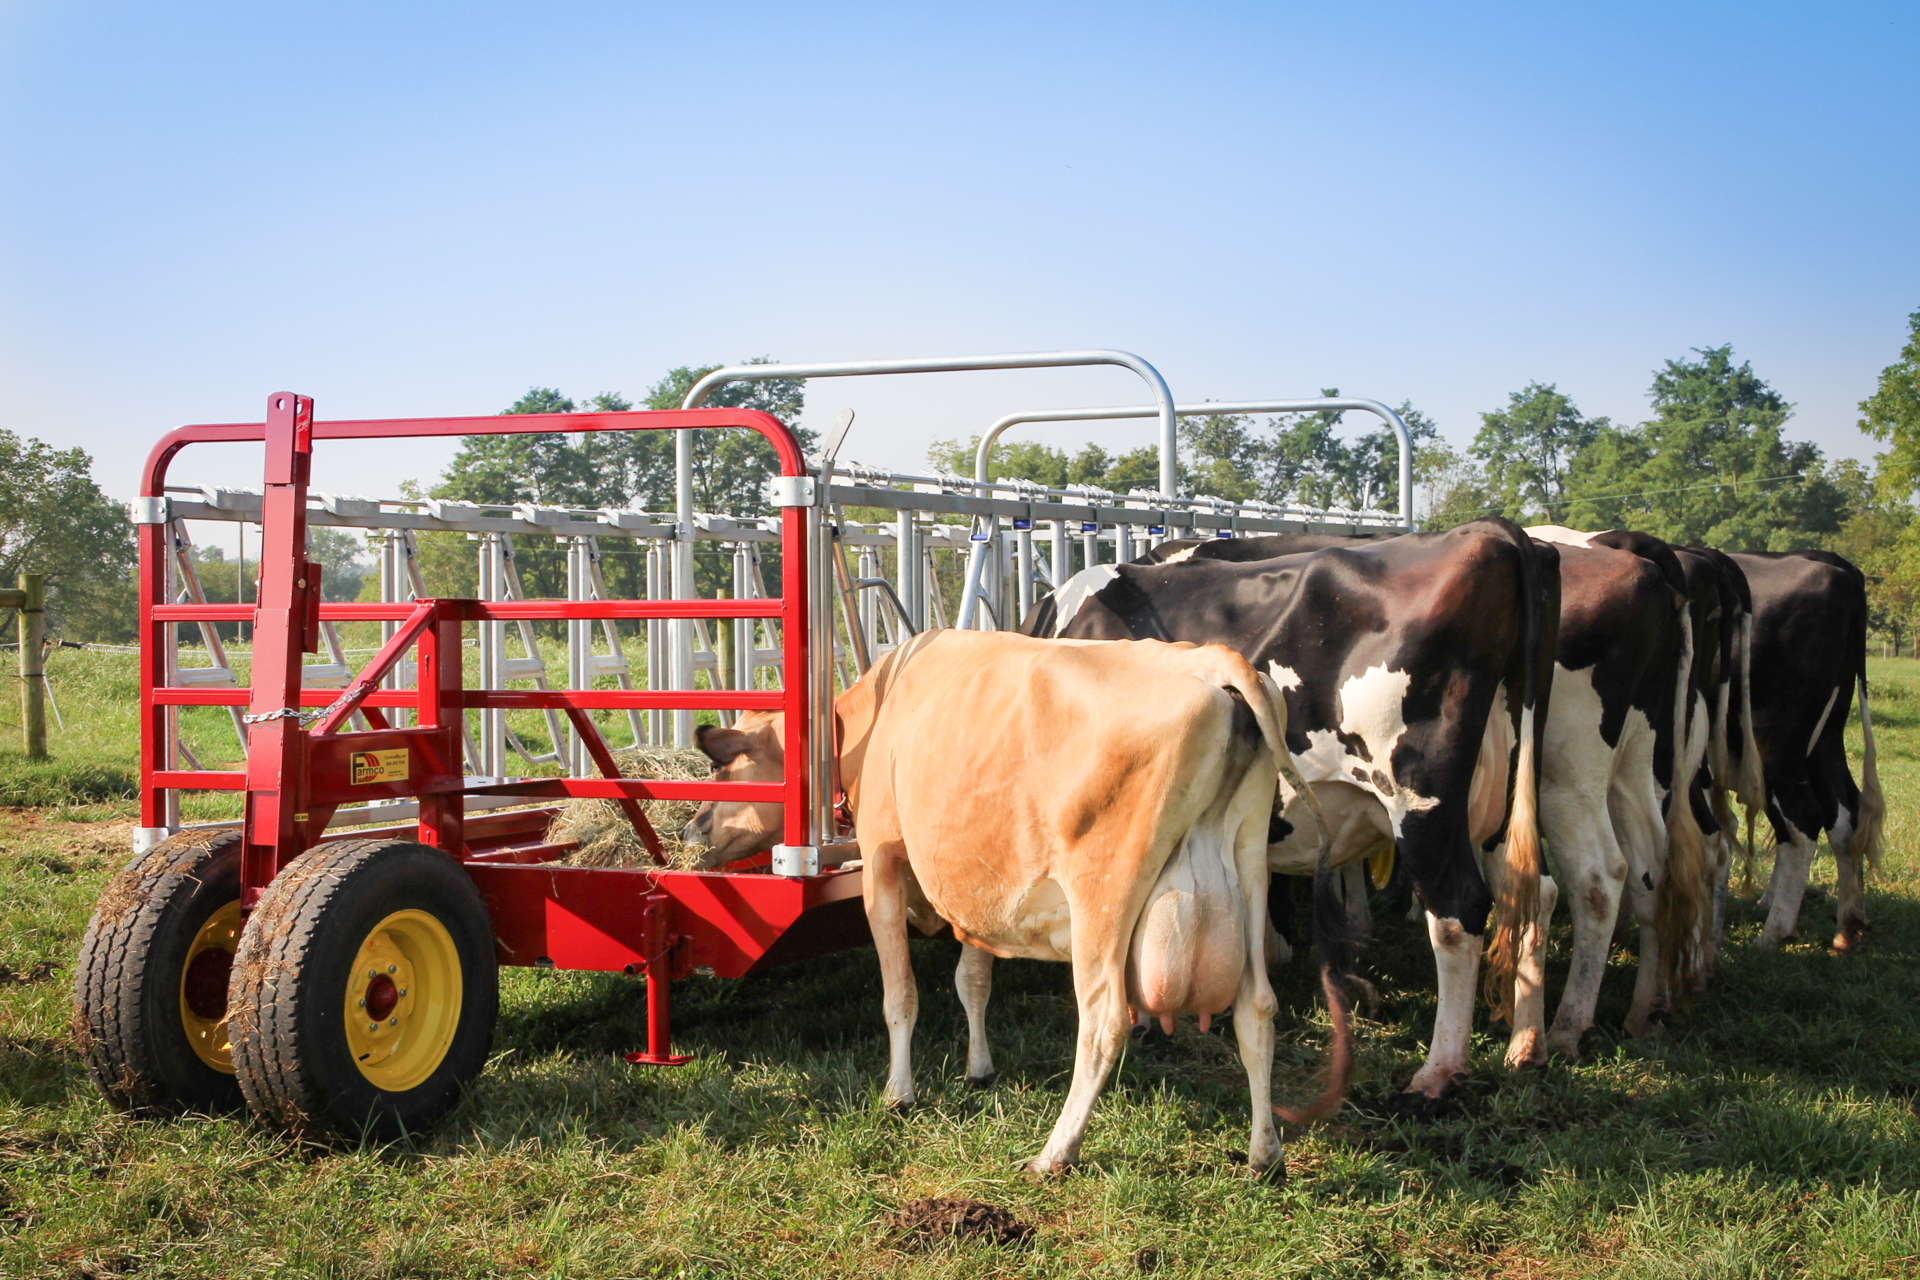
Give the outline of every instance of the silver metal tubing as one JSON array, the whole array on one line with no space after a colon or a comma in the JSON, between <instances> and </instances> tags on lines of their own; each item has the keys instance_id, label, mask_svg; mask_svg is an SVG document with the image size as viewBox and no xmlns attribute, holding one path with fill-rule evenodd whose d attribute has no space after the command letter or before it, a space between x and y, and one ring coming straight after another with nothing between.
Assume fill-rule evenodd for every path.
<instances>
[{"instance_id":1,"label":"silver metal tubing","mask_svg":"<svg viewBox=\"0 0 1920 1280\"><path fill-rule=\"evenodd\" d=\"M1381 418L1394 428L1398 443L1399 512L1403 526L1412 528L1412 445L1408 427L1396 412L1380 401L1357 398L1311 398L1238 402L1213 402L1174 406L1175 418L1345 410L1366 411ZM1035 410L1009 414L996 421L983 436L976 452L975 478L978 483L988 483L991 448L1007 428L1020 423L1107 420L1152 417L1164 413L1159 405L1078 409ZM1166 475L1164 443L1161 491L1170 494L1177 492Z\"/></svg>"},{"instance_id":2,"label":"silver metal tubing","mask_svg":"<svg viewBox=\"0 0 1920 1280\"><path fill-rule=\"evenodd\" d=\"M1402 418L1383 403L1365 398L1322 398L1180 405L1174 407L1175 418L1264 413L1309 412L1352 409L1374 413L1393 426L1399 441L1399 512L1402 526L1412 528L1411 436ZM1009 414L996 421L982 437L976 450L975 479L977 486L990 485L990 456L997 439L1011 426L1022 423L1134 419L1162 414L1159 405L1078 409L1031 410ZM992 538L985 542L976 542L969 563L958 626L963 629L971 625ZM1123 563L1132 558L1126 528L1120 527L1115 559ZM1166 451L1163 444L1161 492L1172 495L1176 490L1166 476ZM987 519L988 534L997 533L997 521Z\"/></svg>"},{"instance_id":3,"label":"silver metal tubing","mask_svg":"<svg viewBox=\"0 0 1920 1280\"><path fill-rule=\"evenodd\" d=\"M1130 369L1146 382L1158 406L1144 415L1160 417L1160 489L1171 494L1177 491L1177 429L1175 407L1164 379L1152 365L1133 353L1115 350L1077 350L1067 351L804 364L767 364L726 366L705 376L690 390L683 403L683 409L698 408L716 387L739 381L882 375L935 372L956 372L1113 365ZM681 520L691 518L691 459L690 432L679 431L677 491L681 496Z\"/></svg>"}]
</instances>

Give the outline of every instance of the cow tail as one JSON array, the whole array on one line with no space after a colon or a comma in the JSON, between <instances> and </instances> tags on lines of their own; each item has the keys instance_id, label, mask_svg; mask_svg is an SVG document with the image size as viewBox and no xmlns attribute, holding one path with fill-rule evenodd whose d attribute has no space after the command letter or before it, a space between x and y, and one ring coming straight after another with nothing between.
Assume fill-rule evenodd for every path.
<instances>
[{"instance_id":1,"label":"cow tail","mask_svg":"<svg viewBox=\"0 0 1920 1280\"><path fill-rule=\"evenodd\" d=\"M1764 767L1754 730L1751 689L1752 643L1755 620L1749 609L1742 614L1740 627L1741 663L1739 693L1742 719L1741 766L1739 772L1739 798L1746 812L1743 878L1745 891L1751 891L1755 851L1753 833L1756 814L1764 810L1766 802Z\"/></svg>"},{"instance_id":2,"label":"cow tail","mask_svg":"<svg viewBox=\"0 0 1920 1280\"><path fill-rule=\"evenodd\" d=\"M1876 874L1882 873L1881 852L1885 812L1885 802L1878 774L1863 656L1862 670L1857 677L1858 698L1863 738L1862 781L1859 805L1854 832L1850 839L1849 853L1864 858Z\"/></svg>"},{"instance_id":3,"label":"cow tail","mask_svg":"<svg viewBox=\"0 0 1920 1280\"><path fill-rule=\"evenodd\" d=\"M1699 764L1691 749L1690 722L1693 703L1691 682L1694 640L1689 610L1683 602L1680 610L1681 642L1675 690L1672 756L1666 819L1666 873L1656 891L1655 922L1661 945L1663 976L1668 991L1677 998L1690 993L1699 983L1704 967L1703 945L1708 891L1704 838L1692 809L1691 786Z\"/></svg>"},{"instance_id":4,"label":"cow tail","mask_svg":"<svg viewBox=\"0 0 1920 1280\"><path fill-rule=\"evenodd\" d=\"M1274 1113L1282 1122L1301 1126L1331 1117L1344 1104L1353 1057L1351 1021L1345 986L1359 943L1347 916L1331 868L1331 831L1322 807L1295 764L1285 742L1286 715L1284 697L1275 683L1243 662L1237 665L1230 685L1246 700L1274 757L1281 778L1304 800L1320 830L1320 845L1316 859L1314 905L1315 941L1321 957L1321 982L1327 998L1333 1034L1325 1086L1318 1097L1299 1109L1273 1105Z\"/></svg>"},{"instance_id":5,"label":"cow tail","mask_svg":"<svg viewBox=\"0 0 1920 1280\"><path fill-rule=\"evenodd\" d=\"M1521 719L1511 805L1505 840L1498 854L1504 859L1494 892L1495 922L1487 944L1484 989L1495 1020L1512 1019L1515 977L1523 938L1538 926L1540 880L1543 868L1538 819L1538 739L1544 727L1544 689L1540 687L1540 648L1547 642L1546 607L1535 545L1524 531L1511 527L1520 557L1522 643Z\"/></svg>"}]
</instances>

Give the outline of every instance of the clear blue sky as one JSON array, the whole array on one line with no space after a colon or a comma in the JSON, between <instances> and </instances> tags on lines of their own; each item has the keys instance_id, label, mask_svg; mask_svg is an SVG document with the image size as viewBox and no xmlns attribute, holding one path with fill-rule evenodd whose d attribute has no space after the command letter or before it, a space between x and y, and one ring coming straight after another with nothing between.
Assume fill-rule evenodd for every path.
<instances>
[{"instance_id":1,"label":"clear blue sky","mask_svg":"<svg viewBox=\"0 0 1920 1280\"><path fill-rule=\"evenodd\" d=\"M1148 357L1182 400L1311 394L1323 385L1423 408L1457 444L1527 380L1556 381L1587 413L1639 420L1652 370L1693 347L1728 343L1799 408L1788 430L1838 455L1870 453L1855 412L1920 306L1920 6L1909 4L829 6L558 4L139 5L0 1L0 426L92 451L104 487L124 497L153 438L176 423L257 418L276 388L314 394L323 418L497 411L532 384L637 394L669 367L766 354L785 361L1114 345ZM816 383L807 417L818 425L849 403L861 412L848 452L869 463L920 464L930 439L966 434L1016 407L1138 401L1127 374L1103 371ZM437 473L446 453L423 446L322 461L321 484L376 495ZM1145 425L1032 428L1063 444L1147 442ZM237 455L182 464L181 478L258 483L257 463Z\"/></svg>"}]
</instances>

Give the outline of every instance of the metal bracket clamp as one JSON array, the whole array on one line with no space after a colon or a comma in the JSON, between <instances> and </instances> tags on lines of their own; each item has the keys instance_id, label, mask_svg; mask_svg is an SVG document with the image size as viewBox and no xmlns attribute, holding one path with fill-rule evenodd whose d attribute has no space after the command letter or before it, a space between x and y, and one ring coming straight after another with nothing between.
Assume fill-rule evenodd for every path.
<instances>
[{"instance_id":1,"label":"metal bracket clamp","mask_svg":"<svg viewBox=\"0 0 1920 1280\"><path fill-rule=\"evenodd\" d=\"M792 846L778 843L771 851L771 871L773 875L788 876L810 876L820 874L820 852L816 846Z\"/></svg>"},{"instance_id":2,"label":"metal bracket clamp","mask_svg":"<svg viewBox=\"0 0 1920 1280\"><path fill-rule=\"evenodd\" d=\"M764 485L763 496L769 505L779 507L806 507L816 505L819 496L814 478L807 476L777 476L769 479Z\"/></svg>"},{"instance_id":3,"label":"metal bracket clamp","mask_svg":"<svg viewBox=\"0 0 1920 1280\"><path fill-rule=\"evenodd\" d=\"M132 522L137 525L164 524L168 521L168 499L164 496L136 497L129 506Z\"/></svg>"}]
</instances>

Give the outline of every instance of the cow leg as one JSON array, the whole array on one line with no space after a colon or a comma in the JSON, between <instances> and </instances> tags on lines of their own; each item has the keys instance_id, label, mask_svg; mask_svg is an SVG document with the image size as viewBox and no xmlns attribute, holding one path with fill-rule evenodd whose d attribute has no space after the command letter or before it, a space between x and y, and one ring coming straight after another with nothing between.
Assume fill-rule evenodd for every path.
<instances>
[{"instance_id":1,"label":"cow leg","mask_svg":"<svg viewBox=\"0 0 1920 1280\"><path fill-rule=\"evenodd\" d=\"M1626 902L1638 927L1640 941L1634 994L1624 1026L1630 1036L1639 1037L1656 1033L1665 1019L1667 1005L1661 940L1657 927L1657 901L1661 883L1666 874L1666 822L1652 787L1624 782L1616 786L1608 804L1615 836L1626 859ZM1690 803L1683 790L1669 798L1673 806ZM1625 774L1625 779L1643 780L1638 768Z\"/></svg>"},{"instance_id":2,"label":"cow leg","mask_svg":"<svg viewBox=\"0 0 1920 1280\"><path fill-rule=\"evenodd\" d=\"M1787 822L1779 829L1787 838L1777 842L1774 867L1769 894L1771 900L1765 923L1755 945L1761 950L1775 950L1796 936L1799 913L1816 847L1815 841Z\"/></svg>"},{"instance_id":3,"label":"cow leg","mask_svg":"<svg viewBox=\"0 0 1920 1280\"><path fill-rule=\"evenodd\" d=\"M912 1105L914 1096L911 1061L911 1038L917 1015L917 989L908 949L903 858L882 851L868 855L863 884L866 912L881 971L883 991L883 1010L889 1036L890 1058L886 1094L888 1103L897 1109Z\"/></svg>"},{"instance_id":4,"label":"cow leg","mask_svg":"<svg viewBox=\"0 0 1920 1280\"><path fill-rule=\"evenodd\" d=\"M1835 854L1836 864L1837 929L1831 945L1838 952L1856 952L1864 946L1864 936L1868 929L1864 897L1865 860L1853 847L1853 812L1842 804L1836 821L1829 832L1829 842Z\"/></svg>"},{"instance_id":5,"label":"cow leg","mask_svg":"<svg viewBox=\"0 0 1920 1280\"><path fill-rule=\"evenodd\" d=\"M968 1022L967 1080L972 1085L983 1088L991 1084L996 1077L985 1027L985 1013L991 992L993 955L979 947L963 944L962 953L955 972L955 985Z\"/></svg>"},{"instance_id":6,"label":"cow leg","mask_svg":"<svg viewBox=\"0 0 1920 1280\"><path fill-rule=\"evenodd\" d=\"M1717 837L1718 853L1712 888L1712 934L1710 952L1716 961L1724 938L1726 922L1726 911L1730 886L1730 871L1734 848L1733 827L1727 823Z\"/></svg>"},{"instance_id":7,"label":"cow leg","mask_svg":"<svg viewBox=\"0 0 1920 1280\"><path fill-rule=\"evenodd\" d=\"M1516 966L1514 1028L1506 1056L1507 1065L1514 1068L1544 1065L1547 1055L1542 1043L1544 1034L1545 964L1547 935L1557 902L1557 885L1551 876L1542 876L1539 893L1540 908L1536 927L1522 939Z\"/></svg>"},{"instance_id":8,"label":"cow leg","mask_svg":"<svg viewBox=\"0 0 1920 1280\"><path fill-rule=\"evenodd\" d=\"M1340 870L1342 891L1348 917L1354 928L1362 932L1370 930L1370 915L1366 859L1360 858L1350 862Z\"/></svg>"},{"instance_id":9,"label":"cow leg","mask_svg":"<svg viewBox=\"0 0 1920 1280\"><path fill-rule=\"evenodd\" d=\"M1568 790L1551 798L1543 795L1542 818L1560 882L1566 886L1572 924L1570 967L1545 1047L1547 1053L1577 1060L1583 1035L1592 1027L1628 867L1607 814L1604 796Z\"/></svg>"},{"instance_id":10,"label":"cow leg","mask_svg":"<svg viewBox=\"0 0 1920 1280\"><path fill-rule=\"evenodd\" d=\"M1125 1044L1130 1026L1124 954L1092 954L1095 941L1080 928L1082 912L1074 912L1073 963L1079 1018L1074 1070L1067 1099L1042 1152L1024 1165L1026 1172L1044 1174L1063 1171L1076 1163L1098 1094ZM1121 948L1129 944L1131 929L1116 940Z\"/></svg>"},{"instance_id":11,"label":"cow leg","mask_svg":"<svg viewBox=\"0 0 1920 1280\"><path fill-rule=\"evenodd\" d=\"M1435 956L1438 979L1438 1006L1429 1056L1406 1090L1438 1099L1454 1080L1467 1077L1469 1065L1469 1042L1483 942L1482 936L1468 932L1457 918L1440 918L1430 911L1426 912L1429 936Z\"/></svg>"}]
</instances>

